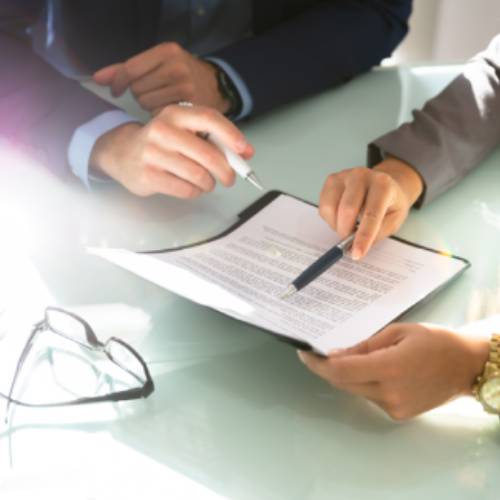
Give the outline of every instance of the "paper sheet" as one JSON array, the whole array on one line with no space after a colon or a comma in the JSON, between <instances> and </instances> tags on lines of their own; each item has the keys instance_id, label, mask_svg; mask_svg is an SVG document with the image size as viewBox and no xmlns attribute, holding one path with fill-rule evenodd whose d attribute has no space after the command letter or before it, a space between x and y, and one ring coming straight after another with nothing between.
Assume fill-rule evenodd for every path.
<instances>
[{"instance_id":1,"label":"paper sheet","mask_svg":"<svg viewBox=\"0 0 500 500\"><path fill-rule=\"evenodd\" d=\"M283 194L228 235L214 241L178 251L147 255L113 249L91 249L90 251L182 296L269 331L309 343L320 353L326 354L333 349L347 347L367 338L448 281L468 265L463 261L403 243L393 239L388 239L376 245L362 262L355 262L345 257L302 291L285 300L280 299L280 294L299 273L340 239L317 215L317 208Z\"/></svg>"}]
</instances>

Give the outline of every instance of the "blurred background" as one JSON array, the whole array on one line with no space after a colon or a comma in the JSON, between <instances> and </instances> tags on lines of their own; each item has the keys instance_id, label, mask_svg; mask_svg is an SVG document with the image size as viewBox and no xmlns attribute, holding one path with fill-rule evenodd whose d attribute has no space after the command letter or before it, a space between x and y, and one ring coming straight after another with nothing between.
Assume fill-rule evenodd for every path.
<instances>
[{"instance_id":1,"label":"blurred background","mask_svg":"<svg viewBox=\"0 0 500 500\"><path fill-rule=\"evenodd\" d=\"M500 33L500 0L414 0L413 14L410 20L410 32L408 36L391 58L385 61L383 65L404 64L451 63L463 61L483 49L495 34Z\"/></svg>"}]
</instances>

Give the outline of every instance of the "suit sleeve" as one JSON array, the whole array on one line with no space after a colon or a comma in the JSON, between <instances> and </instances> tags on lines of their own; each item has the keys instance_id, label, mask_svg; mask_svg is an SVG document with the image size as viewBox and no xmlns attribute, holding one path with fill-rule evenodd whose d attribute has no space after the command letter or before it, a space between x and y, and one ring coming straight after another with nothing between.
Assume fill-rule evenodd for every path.
<instances>
[{"instance_id":1,"label":"suit sleeve","mask_svg":"<svg viewBox=\"0 0 500 500\"><path fill-rule=\"evenodd\" d=\"M406 22L411 10L411 0L337 0L319 2L276 24L271 28L217 52L214 56L228 62L237 72L248 88L253 100L252 116L262 113L272 108L321 91L350 79L356 75L368 70L390 54L407 32Z\"/></svg>"},{"instance_id":2,"label":"suit sleeve","mask_svg":"<svg viewBox=\"0 0 500 500\"><path fill-rule=\"evenodd\" d=\"M487 50L474 58L467 64L462 74L455 79L438 95L426 103L422 110L414 111L413 121L402 125L397 129L379 138L370 145L368 151L368 162L371 167L380 161L386 153L403 160L414 167L424 179L425 191L416 206L428 203L455 184L492 152L500 142L500 34L491 43Z\"/></svg>"},{"instance_id":3,"label":"suit sleeve","mask_svg":"<svg viewBox=\"0 0 500 500\"><path fill-rule=\"evenodd\" d=\"M0 134L33 157L40 159L45 165L58 174L70 173L67 156L69 143L76 129L99 114L116 108L81 87L79 83L64 77L32 52L31 47L9 34L0 32Z\"/></svg>"}]
</instances>

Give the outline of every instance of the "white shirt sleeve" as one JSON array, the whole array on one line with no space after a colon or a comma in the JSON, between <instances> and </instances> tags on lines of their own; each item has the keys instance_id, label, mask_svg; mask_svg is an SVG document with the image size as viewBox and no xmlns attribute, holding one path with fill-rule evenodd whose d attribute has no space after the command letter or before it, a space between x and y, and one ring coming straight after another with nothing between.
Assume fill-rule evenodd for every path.
<instances>
[{"instance_id":1,"label":"white shirt sleeve","mask_svg":"<svg viewBox=\"0 0 500 500\"><path fill-rule=\"evenodd\" d=\"M90 190L90 180L99 181L103 182L109 180L108 177L89 174L89 162L92 150L97 140L107 132L126 123L139 121L132 117L125 112L120 110L113 110L104 113L77 128L72 137L68 149L68 159L71 170L84 184Z\"/></svg>"}]
</instances>

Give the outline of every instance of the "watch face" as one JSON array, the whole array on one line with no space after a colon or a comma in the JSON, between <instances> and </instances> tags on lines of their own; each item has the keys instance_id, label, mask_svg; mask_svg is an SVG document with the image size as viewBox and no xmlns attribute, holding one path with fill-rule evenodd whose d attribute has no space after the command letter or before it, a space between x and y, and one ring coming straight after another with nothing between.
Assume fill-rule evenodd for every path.
<instances>
[{"instance_id":1,"label":"watch face","mask_svg":"<svg viewBox=\"0 0 500 500\"><path fill-rule=\"evenodd\" d=\"M500 414L500 376L494 376L486 381L481 388L480 393L480 398L485 405L495 413Z\"/></svg>"}]
</instances>

